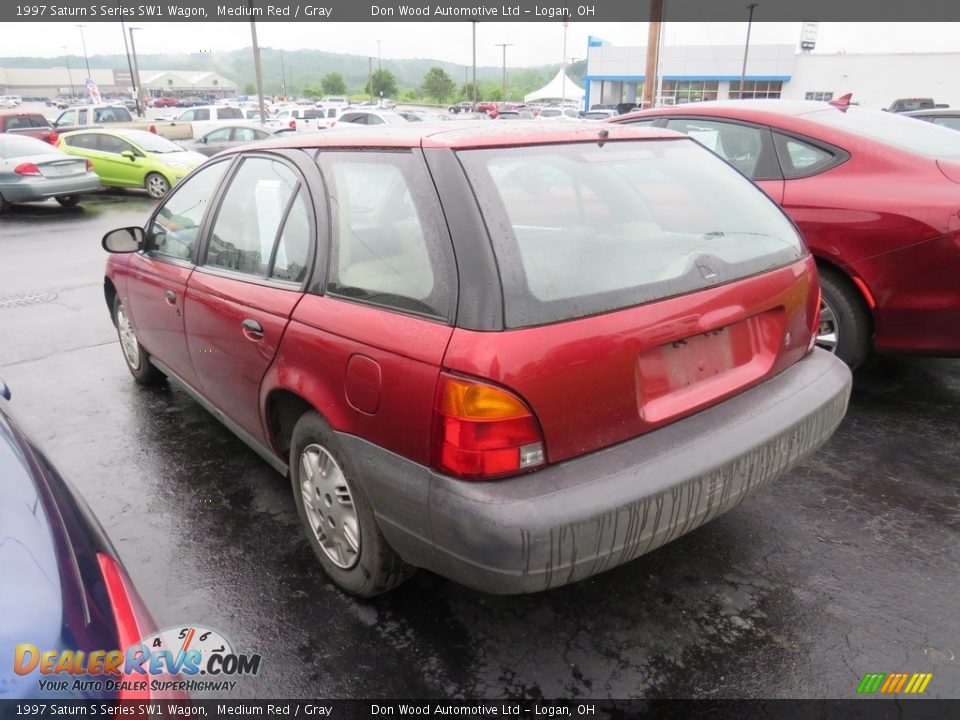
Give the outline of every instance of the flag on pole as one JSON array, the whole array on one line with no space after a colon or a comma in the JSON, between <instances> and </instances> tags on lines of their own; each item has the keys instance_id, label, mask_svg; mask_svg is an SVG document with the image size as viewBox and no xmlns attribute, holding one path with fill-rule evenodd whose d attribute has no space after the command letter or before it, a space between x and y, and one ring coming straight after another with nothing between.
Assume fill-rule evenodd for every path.
<instances>
[{"instance_id":1,"label":"flag on pole","mask_svg":"<svg viewBox=\"0 0 960 720\"><path fill-rule=\"evenodd\" d=\"M87 78L85 82L92 104L97 105L102 104L102 98L97 85L91 78Z\"/></svg>"}]
</instances>

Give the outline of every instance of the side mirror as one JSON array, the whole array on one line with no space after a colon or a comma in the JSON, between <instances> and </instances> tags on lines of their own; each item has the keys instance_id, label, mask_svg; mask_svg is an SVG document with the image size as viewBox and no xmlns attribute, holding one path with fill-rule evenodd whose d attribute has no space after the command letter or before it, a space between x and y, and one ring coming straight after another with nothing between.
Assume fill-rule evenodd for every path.
<instances>
[{"instance_id":1,"label":"side mirror","mask_svg":"<svg viewBox=\"0 0 960 720\"><path fill-rule=\"evenodd\" d=\"M136 161L135 160L135 156L133 152L129 150L125 150L120 153L121 156L126 158L132 162Z\"/></svg>"},{"instance_id":2,"label":"side mirror","mask_svg":"<svg viewBox=\"0 0 960 720\"><path fill-rule=\"evenodd\" d=\"M102 239L102 246L105 251L112 253L126 253L135 252L141 249L145 236L144 230L140 227L126 227L111 231L104 235Z\"/></svg>"}]
</instances>

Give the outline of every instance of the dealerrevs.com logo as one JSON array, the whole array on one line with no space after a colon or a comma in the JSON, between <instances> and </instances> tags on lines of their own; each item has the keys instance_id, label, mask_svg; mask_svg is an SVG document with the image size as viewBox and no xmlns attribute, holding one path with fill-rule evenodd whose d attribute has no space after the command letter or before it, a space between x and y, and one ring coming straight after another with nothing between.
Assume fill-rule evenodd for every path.
<instances>
[{"instance_id":1,"label":"dealerrevs.com logo","mask_svg":"<svg viewBox=\"0 0 960 720\"><path fill-rule=\"evenodd\" d=\"M923 694L933 677L933 673L913 673L901 672L899 673L866 673L857 688L857 694L884 694L888 695L903 694Z\"/></svg>"},{"instance_id":2,"label":"dealerrevs.com logo","mask_svg":"<svg viewBox=\"0 0 960 720\"><path fill-rule=\"evenodd\" d=\"M148 693L181 692L232 691L238 684L234 677L258 674L262 657L258 654L238 654L220 632L198 626L185 626L164 630L122 650L70 650L42 649L31 643L21 643L14 648L13 671L18 676L37 675L37 688L42 692L63 693L117 692L123 697L133 697Z\"/></svg>"}]
</instances>

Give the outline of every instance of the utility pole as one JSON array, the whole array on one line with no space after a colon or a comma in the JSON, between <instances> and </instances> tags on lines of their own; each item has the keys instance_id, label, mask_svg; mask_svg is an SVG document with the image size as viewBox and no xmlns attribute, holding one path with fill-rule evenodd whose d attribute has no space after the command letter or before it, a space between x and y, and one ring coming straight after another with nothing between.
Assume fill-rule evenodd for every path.
<instances>
[{"instance_id":1,"label":"utility pole","mask_svg":"<svg viewBox=\"0 0 960 720\"><path fill-rule=\"evenodd\" d=\"M257 37L255 21L251 21L251 34L253 47L256 81L259 104L259 114L261 126L266 123L266 111L263 90L262 71L260 54Z\"/></svg>"},{"instance_id":2,"label":"utility pole","mask_svg":"<svg viewBox=\"0 0 960 720\"><path fill-rule=\"evenodd\" d=\"M752 3L746 7L749 11L748 18L748 25L744 51L744 55L741 76L739 86L739 99L744 99L744 87L747 62L754 9L758 6L758 3Z\"/></svg>"},{"instance_id":3,"label":"utility pole","mask_svg":"<svg viewBox=\"0 0 960 720\"><path fill-rule=\"evenodd\" d=\"M561 69L562 75L561 108L565 104L566 100L565 92L566 72L566 47L567 37L568 21L564 18L563 25L563 49Z\"/></svg>"},{"instance_id":4,"label":"utility pole","mask_svg":"<svg viewBox=\"0 0 960 720\"><path fill-rule=\"evenodd\" d=\"M285 101L287 95L286 91L285 78L285 69L283 55L283 49L279 50L281 68L282 82L281 93Z\"/></svg>"},{"instance_id":5,"label":"utility pole","mask_svg":"<svg viewBox=\"0 0 960 720\"><path fill-rule=\"evenodd\" d=\"M472 26L472 89L471 87L472 102L473 106L471 111L476 111L477 98L476 75L476 21L472 21Z\"/></svg>"},{"instance_id":6,"label":"utility pole","mask_svg":"<svg viewBox=\"0 0 960 720\"><path fill-rule=\"evenodd\" d=\"M649 108L654 106L656 101L656 94L660 40L663 5L663 0L651 0L650 15L648 26L648 34L646 66L643 89L642 108Z\"/></svg>"},{"instance_id":7,"label":"utility pole","mask_svg":"<svg viewBox=\"0 0 960 720\"><path fill-rule=\"evenodd\" d=\"M372 71L372 57L368 57L368 89L369 99L372 103L373 97Z\"/></svg>"},{"instance_id":8,"label":"utility pole","mask_svg":"<svg viewBox=\"0 0 960 720\"><path fill-rule=\"evenodd\" d=\"M140 80L135 46L134 37L134 31L142 29L141 27L129 27L130 44L133 61L133 75L132 79L134 83L135 88L141 88L142 86ZM139 94L138 93L137 102L138 114L140 106Z\"/></svg>"},{"instance_id":9,"label":"utility pole","mask_svg":"<svg viewBox=\"0 0 960 720\"><path fill-rule=\"evenodd\" d=\"M513 44L505 43L495 44L495 46L502 48L503 56L502 85L502 91L501 100L506 102L507 98L506 67L506 48L514 45Z\"/></svg>"},{"instance_id":10,"label":"utility pole","mask_svg":"<svg viewBox=\"0 0 960 720\"><path fill-rule=\"evenodd\" d=\"M133 85L134 96L136 104L136 110L139 117L143 117L139 87L134 75L131 59L126 27L124 21L121 21L122 32L125 48L125 52L132 85Z\"/></svg>"},{"instance_id":11,"label":"utility pole","mask_svg":"<svg viewBox=\"0 0 960 720\"><path fill-rule=\"evenodd\" d=\"M382 73L381 49L381 40L377 40L378 52L378 73ZM381 79L382 81L382 74Z\"/></svg>"},{"instance_id":12,"label":"utility pole","mask_svg":"<svg viewBox=\"0 0 960 720\"><path fill-rule=\"evenodd\" d=\"M83 31L86 26L82 24L77 24L76 27L80 30L81 38L85 61L87 74L87 78L92 79L87 52L84 33Z\"/></svg>"},{"instance_id":13,"label":"utility pole","mask_svg":"<svg viewBox=\"0 0 960 720\"><path fill-rule=\"evenodd\" d=\"M64 52L65 61L68 72L68 76L70 87L71 101L75 93L74 84L72 78L72 73L69 62L69 58L67 52L67 46L61 46Z\"/></svg>"}]
</instances>

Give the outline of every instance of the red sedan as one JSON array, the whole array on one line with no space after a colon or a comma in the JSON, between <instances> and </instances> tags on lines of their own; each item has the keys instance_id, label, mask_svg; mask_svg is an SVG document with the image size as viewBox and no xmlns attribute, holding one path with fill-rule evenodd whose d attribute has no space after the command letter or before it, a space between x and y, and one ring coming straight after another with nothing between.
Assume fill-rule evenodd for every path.
<instances>
[{"instance_id":1,"label":"red sedan","mask_svg":"<svg viewBox=\"0 0 960 720\"><path fill-rule=\"evenodd\" d=\"M636 112L612 121L623 124L659 126L688 133L756 182L797 224L817 261L822 287L821 323L817 342L856 368L870 350L960 356L960 134L890 113L826 103L760 100L698 103Z\"/></svg>"}]
</instances>

